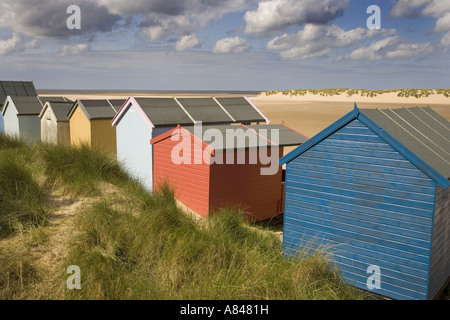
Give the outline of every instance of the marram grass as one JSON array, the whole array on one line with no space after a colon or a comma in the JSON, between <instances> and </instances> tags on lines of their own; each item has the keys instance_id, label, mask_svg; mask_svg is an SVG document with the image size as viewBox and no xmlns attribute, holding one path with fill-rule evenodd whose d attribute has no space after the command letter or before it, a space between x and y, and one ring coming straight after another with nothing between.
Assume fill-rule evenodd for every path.
<instances>
[{"instance_id":1,"label":"marram grass","mask_svg":"<svg viewBox=\"0 0 450 320\"><path fill-rule=\"evenodd\" d=\"M126 174L114 158L84 146L76 148L41 144L30 146L0 137L0 173L7 177L1 181L0 206L0 217L4 221L17 219L21 224L20 232L9 230L8 237L0 241L0 299L152 299L156 300L177 299L257 300L264 299L364 299L358 290L344 283L322 252L301 252L295 257L287 258L283 256L280 237L263 226L256 227L245 221L239 212L224 210L213 213L209 219L194 220L179 209L169 186L152 195ZM49 203L48 194L53 190L62 190L70 196L87 203L76 210L73 220L73 232L67 232L70 228L59 229L47 221ZM81 290L70 290L66 288L67 268L71 265L78 265L81 271ZM59 249L66 255L58 260L50 254L64 242L67 246ZM55 258L50 271L43 261ZM15 200L22 211L10 209ZM15 225L8 221L7 226Z\"/></svg>"}]
</instances>

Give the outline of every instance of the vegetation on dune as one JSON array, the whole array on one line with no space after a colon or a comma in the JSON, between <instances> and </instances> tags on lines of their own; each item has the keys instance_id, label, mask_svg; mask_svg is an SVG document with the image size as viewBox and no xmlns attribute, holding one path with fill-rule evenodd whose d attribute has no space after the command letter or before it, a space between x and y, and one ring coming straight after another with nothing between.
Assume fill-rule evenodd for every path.
<instances>
[{"instance_id":1,"label":"vegetation on dune","mask_svg":"<svg viewBox=\"0 0 450 320\"><path fill-rule=\"evenodd\" d=\"M0 235L0 239L22 229L25 226L37 226L41 225L45 222L47 213L43 190L43 186L36 177L36 167L33 166L33 154L29 147L27 147L24 141L15 137L10 139L0 134Z\"/></svg>"},{"instance_id":2,"label":"vegetation on dune","mask_svg":"<svg viewBox=\"0 0 450 320\"><path fill-rule=\"evenodd\" d=\"M378 90L358 89L336 88L330 88L328 89L291 89L283 91L277 90L266 91L262 93L267 96L279 94L280 93L287 96L303 96L309 94L324 96L335 96L339 95L344 94L348 97L355 95L360 95L363 97L376 97L376 96L388 93L396 93L398 97L413 97L418 98L427 97L431 95L443 95L446 97L450 97L450 89L400 89Z\"/></svg>"},{"instance_id":3,"label":"vegetation on dune","mask_svg":"<svg viewBox=\"0 0 450 320\"><path fill-rule=\"evenodd\" d=\"M78 264L85 273L83 290L70 292L69 298L100 299L357 299L361 297L354 288L343 284L338 274L319 253L308 256L299 256L295 260L282 257L280 239L272 234L265 234L253 229L235 212L225 211L219 212L200 225L179 211L169 189L139 202L137 212L115 208L111 199L102 200L80 215L79 225L82 230L80 241L71 253L68 262ZM120 201L117 206L122 207L124 203Z\"/></svg>"},{"instance_id":4,"label":"vegetation on dune","mask_svg":"<svg viewBox=\"0 0 450 320\"><path fill-rule=\"evenodd\" d=\"M295 257L283 257L280 238L263 225L257 227L245 221L239 213L228 210L213 213L210 219L197 221L180 210L169 187L165 188L158 193L150 194L138 183L126 175L114 159L84 146L77 148L39 144L32 147L1 136L0 145L10 146L0 149L0 173L2 177L0 199L0 215L6 226L15 225L10 221L17 221L21 228L10 228L0 243L0 299L360 299L364 297L357 289L345 284L322 252L309 253L301 252ZM50 203L49 193L59 190L84 203L75 213L71 228L59 229L46 218L57 209ZM72 264L81 268L81 290L66 289L67 269ZM64 256L54 255L55 245L64 246L60 249Z\"/></svg>"}]
</instances>

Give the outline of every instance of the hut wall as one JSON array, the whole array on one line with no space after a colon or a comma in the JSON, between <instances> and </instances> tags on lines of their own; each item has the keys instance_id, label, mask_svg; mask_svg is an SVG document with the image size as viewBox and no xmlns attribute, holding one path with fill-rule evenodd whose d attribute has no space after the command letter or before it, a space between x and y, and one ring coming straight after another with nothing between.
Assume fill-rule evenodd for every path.
<instances>
[{"instance_id":1,"label":"hut wall","mask_svg":"<svg viewBox=\"0 0 450 320\"><path fill-rule=\"evenodd\" d=\"M91 124L89 120L85 115L82 110L78 105L70 118L70 133L71 145L78 145L81 143L85 143L91 146Z\"/></svg>"},{"instance_id":2,"label":"hut wall","mask_svg":"<svg viewBox=\"0 0 450 320\"><path fill-rule=\"evenodd\" d=\"M152 131L145 122L137 111L133 105L124 115L116 127L117 143L117 156L118 160L133 177L140 180L143 185L149 190L151 191L153 186L153 147L150 143L152 136Z\"/></svg>"},{"instance_id":3,"label":"hut wall","mask_svg":"<svg viewBox=\"0 0 450 320\"><path fill-rule=\"evenodd\" d=\"M239 208L245 212L246 218L250 221L256 221L263 220L275 217L280 213L282 180L282 173L281 166L275 175L261 175L261 168L268 165L262 165L258 158L256 164L250 164L250 155L259 153L257 149L233 151L234 155L234 164L219 164L215 163L211 165L210 209L228 207ZM238 153L244 153L246 160L244 164L238 164ZM225 160L226 156L221 152L217 152L215 157L221 157ZM268 150L262 150L265 154Z\"/></svg>"},{"instance_id":4,"label":"hut wall","mask_svg":"<svg viewBox=\"0 0 450 320\"><path fill-rule=\"evenodd\" d=\"M444 189L440 186L438 186L436 192L436 205L434 222L431 259L430 268L429 295L430 299L434 298L450 276L450 188Z\"/></svg>"},{"instance_id":5,"label":"hut wall","mask_svg":"<svg viewBox=\"0 0 450 320\"><path fill-rule=\"evenodd\" d=\"M180 138L180 141L172 141L170 135L169 137L154 144L154 163L153 190L157 191L160 190L161 186L167 183L173 188L176 198L194 212L203 216L208 216L209 208L210 165L203 161L201 164L195 164L194 154L193 150L195 142L193 136ZM172 155L173 151L176 156L185 157L184 163L177 164L173 162ZM180 150L180 144L182 141L187 143L192 149L185 148ZM190 157L183 153L182 150L186 151L190 150Z\"/></svg>"},{"instance_id":6,"label":"hut wall","mask_svg":"<svg viewBox=\"0 0 450 320\"><path fill-rule=\"evenodd\" d=\"M369 278L373 273L368 270L370 266L377 266L380 270L381 288L372 288L373 292L398 299L427 299L429 269L436 183L358 120L355 119L291 161L287 163L283 242L284 252L289 255L303 247L314 248L321 247L330 252L344 279L349 283L366 290L370 289L367 285Z\"/></svg>"},{"instance_id":7,"label":"hut wall","mask_svg":"<svg viewBox=\"0 0 450 320\"><path fill-rule=\"evenodd\" d=\"M12 135L10 136L20 135L19 124L18 114L16 109L14 105L8 99L4 107L8 107L7 108L4 115L4 126L5 134Z\"/></svg>"},{"instance_id":8,"label":"hut wall","mask_svg":"<svg viewBox=\"0 0 450 320\"><path fill-rule=\"evenodd\" d=\"M27 140L31 142L39 142L41 139L41 119L37 116L39 115L21 115L18 117L19 123L19 127L20 135L24 137Z\"/></svg>"},{"instance_id":9,"label":"hut wall","mask_svg":"<svg viewBox=\"0 0 450 320\"><path fill-rule=\"evenodd\" d=\"M110 153L116 155L117 153L116 128L116 127L111 126L111 119L107 119L103 120L91 120L91 143L92 147L96 148L104 152Z\"/></svg>"},{"instance_id":10,"label":"hut wall","mask_svg":"<svg viewBox=\"0 0 450 320\"><path fill-rule=\"evenodd\" d=\"M57 139L58 131L57 125L56 118L54 114L51 109L48 106L44 114L40 119L41 123L41 141L47 143L57 143Z\"/></svg>"},{"instance_id":11,"label":"hut wall","mask_svg":"<svg viewBox=\"0 0 450 320\"><path fill-rule=\"evenodd\" d=\"M60 144L70 146L71 142L70 141L70 122L68 121L60 121L58 122L57 123L57 143Z\"/></svg>"}]
</instances>

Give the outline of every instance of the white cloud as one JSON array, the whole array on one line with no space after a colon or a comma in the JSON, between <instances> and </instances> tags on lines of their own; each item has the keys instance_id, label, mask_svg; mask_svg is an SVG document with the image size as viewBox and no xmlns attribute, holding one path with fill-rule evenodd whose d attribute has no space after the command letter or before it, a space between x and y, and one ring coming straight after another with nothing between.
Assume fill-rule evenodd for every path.
<instances>
[{"instance_id":1,"label":"white cloud","mask_svg":"<svg viewBox=\"0 0 450 320\"><path fill-rule=\"evenodd\" d=\"M90 49L90 48L89 44L78 44L74 45L64 45L60 53L62 56L71 55L80 55L84 53Z\"/></svg>"},{"instance_id":2,"label":"white cloud","mask_svg":"<svg viewBox=\"0 0 450 320\"><path fill-rule=\"evenodd\" d=\"M421 14L419 9L423 9L423 6L429 4L433 1L431 0L398 0L395 4L390 13L389 14L390 17L407 17L412 18L420 16Z\"/></svg>"},{"instance_id":3,"label":"white cloud","mask_svg":"<svg viewBox=\"0 0 450 320\"><path fill-rule=\"evenodd\" d=\"M32 49L37 47L38 45L38 41L33 39L32 40L28 40L19 34L15 33L13 33L11 37L11 38L4 40L0 40L0 55L12 54L13 53L23 52L29 49Z\"/></svg>"},{"instance_id":4,"label":"white cloud","mask_svg":"<svg viewBox=\"0 0 450 320\"><path fill-rule=\"evenodd\" d=\"M211 22L219 20L227 13L234 12L243 11L252 0L191 0L136 0L132 1L112 0L95 0L100 4L108 8L112 13L122 15L143 15L147 18L139 25L140 31L137 33L149 42L160 40L173 35L184 36L194 33L200 28L205 26Z\"/></svg>"},{"instance_id":5,"label":"white cloud","mask_svg":"<svg viewBox=\"0 0 450 320\"><path fill-rule=\"evenodd\" d=\"M267 0L259 3L256 10L246 12L244 18L246 22L245 33L254 34L260 36L269 36L286 29L291 26L300 26L308 23L325 24L333 20L337 17L343 15L343 10L348 6L349 0L324 0L320 1L312 0Z\"/></svg>"},{"instance_id":6,"label":"white cloud","mask_svg":"<svg viewBox=\"0 0 450 320\"><path fill-rule=\"evenodd\" d=\"M450 28L450 1L444 0L399 0L394 6L389 15L392 17L407 17L412 18L430 16L436 18L436 22L432 31L438 33L444 33L440 43L445 46L449 46Z\"/></svg>"},{"instance_id":7,"label":"white cloud","mask_svg":"<svg viewBox=\"0 0 450 320\"><path fill-rule=\"evenodd\" d=\"M69 30L67 27L67 20L70 16L66 11L69 5L74 4L72 0L40 0L38 6L34 0L2 0L0 3L0 27L4 27L8 28L14 32L30 37L41 38L66 39L74 35L79 35L90 34L98 32L110 32L121 18L119 15L111 14L106 7L98 5L95 1L89 0L78 0L77 3L81 10L81 30Z\"/></svg>"},{"instance_id":8,"label":"white cloud","mask_svg":"<svg viewBox=\"0 0 450 320\"><path fill-rule=\"evenodd\" d=\"M449 32L445 34L442 38L440 44L441 42L441 45L450 47L450 32Z\"/></svg>"},{"instance_id":9,"label":"white cloud","mask_svg":"<svg viewBox=\"0 0 450 320\"><path fill-rule=\"evenodd\" d=\"M184 51L192 48L196 48L200 46L201 44L201 42L196 35L185 35L187 36L183 36L175 45L175 49L178 51Z\"/></svg>"},{"instance_id":10,"label":"white cloud","mask_svg":"<svg viewBox=\"0 0 450 320\"><path fill-rule=\"evenodd\" d=\"M142 27L139 33L144 39L150 42L160 40L174 34L183 36L191 33L195 31L198 26L194 22L190 21L188 17L185 16L161 17L152 14L152 20L148 22L151 25Z\"/></svg>"},{"instance_id":11,"label":"white cloud","mask_svg":"<svg viewBox=\"0 0 450 320\"><path fill-rule=\"evenodd\" d=\"M235 37L231 37L222 39L218 41L217 42L214 47L213 50L214 53L228 53L237 54L246 53L250 51L251 47L246 39L241 38L237 36Z\"/></svg>"},{"instance_id":12,"label":"white cloud","mask_svg":"<svg viewBox=\"0 0 450 320\"><path fill-rule=\"evenodd\" d=\"M364 40L379 35L386 35L394 33L396 31L391 29L371 30L364 28L358 28L347 31L336 25L321 25L307 24L303 29L294 34L286 34L274 38L268 42L267 47L270 50L276 50L280 51L280 56L285 59L304 59L323 56L329 54L334 50L340 48L344 48L354 46L360 43Z\"/></svg>"},{"instance_id":13,"label":"white cloud","mask_svg":"<svg viewBox=\"0 0 450 320\"><path fill-rule=\"evenodd\" d=\"M353 51L348 55L343 58L354 60L369 60L392 59L404 59L429 54L433 52L433 46L428 43L418 44L403 40L397 36L391 36L393 37L388 37L379 41L374 42L368 46L359 48Z\"/></svg>"}]
</instances>

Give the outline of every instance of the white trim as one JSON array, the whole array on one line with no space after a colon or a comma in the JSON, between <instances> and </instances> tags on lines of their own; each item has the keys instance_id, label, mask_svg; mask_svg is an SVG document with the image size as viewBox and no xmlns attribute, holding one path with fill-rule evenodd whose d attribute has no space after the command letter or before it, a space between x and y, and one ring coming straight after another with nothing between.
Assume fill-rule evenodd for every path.
<instances>
[{"instance_id":1,"label":"white trim","mask_svg":"<svg viewBox=\"0 0 450 320\"><path fill-rule=\"evenodd\" d=\"M266 123L266 124L270 124L271 123L270 120L267 119L264 115L245 95L244 98L258 113L265 119Z\"/></svg>"},{"instance_id":2,"label":"white trim","mask_svg":"<svg viewBox=\"0 0 450 320\"><path fill-rule=\"evenodd\" d=\"M231 115L220 103L215 97L212 97L212 98L221 108L233 121L233 122L237 122Z\"/></svg>"},{"instance_id":3,"label":"white trim","mask_svg":"<svg viewBox=\"0 0 450 320\"><path fill-rule=\"evenodd\" d=\"M173 97L173 98L182 109L188 116L193 122L194 123L198 122L196 121L195 120L188 112L184 107L178 100L176 97Z\"/></svg>"}]
</instances>

